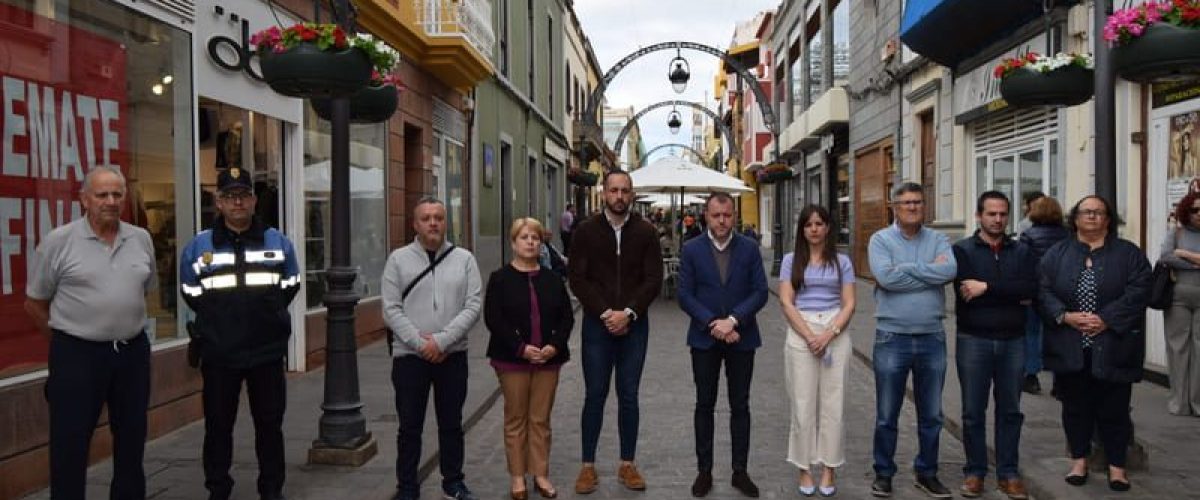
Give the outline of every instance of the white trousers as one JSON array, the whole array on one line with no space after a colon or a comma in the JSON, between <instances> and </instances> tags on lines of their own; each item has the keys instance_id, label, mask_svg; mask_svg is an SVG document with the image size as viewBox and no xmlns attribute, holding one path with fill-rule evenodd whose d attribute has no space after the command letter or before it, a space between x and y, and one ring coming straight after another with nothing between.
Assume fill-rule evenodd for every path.
<instances>
[{"instance_id":1,"label":"white trousers","mask_svg":"<svg viewBox=\"0 0 1200 500\"><path fill-rule=\"evenodd\" d=\"M785 344L785 367L786 385L791 405L791 417L787 461L804 470L816 464L837 468L844 463L844 383L847 376L852 344L847 335L839 335L826 346L827 357L818 357L813 355L800 335L789 327ZM834 310L815 312L800 311L812 332L825 332L838 312Z\"/></svg>"}]
</instances>

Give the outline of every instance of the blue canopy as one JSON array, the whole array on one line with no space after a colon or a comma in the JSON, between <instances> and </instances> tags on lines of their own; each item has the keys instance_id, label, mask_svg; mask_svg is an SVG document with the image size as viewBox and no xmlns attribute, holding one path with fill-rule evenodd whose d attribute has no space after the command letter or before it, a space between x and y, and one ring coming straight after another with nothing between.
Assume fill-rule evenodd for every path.
<instances>
[{"instance_id":1,"label":"blue canopy","mask_svg":"<svg viewBox=\"0 0 1200 500\"><path fill-rule=\"evenodd\" d=\"M907 0L900 30L900 38L912 50L939 64L953 68L962 61L978 54L988 46L1043 15L1043 0ZM1078 3L1078 0L1057 0L1052 5L1060 6Z\"/></svg>"}]
</instances>

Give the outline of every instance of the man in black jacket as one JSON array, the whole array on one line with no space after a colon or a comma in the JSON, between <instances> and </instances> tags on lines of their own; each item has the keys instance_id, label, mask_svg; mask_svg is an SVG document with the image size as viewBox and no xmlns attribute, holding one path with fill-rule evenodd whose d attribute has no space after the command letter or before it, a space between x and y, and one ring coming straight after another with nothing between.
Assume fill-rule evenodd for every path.
<instances>
[{"instance_id":1,"label":"man in black jacket","mask_svg":"<svg viewBox=\"0 0 1200 500\"><path fill-rule=\"evenodd\" d=\"M1020 433L1024 417L1020 410L1020 397L1024 366L1025 307L1034 296L1037 288L1034 260L1026 244L1014 241L1005 234L1009 219L1010 203L1005 195L995 190L980 194L977 204L976 219L980 227L973 235L956 242L953 249L958 268L955 282L957 327L956 360L962 395L963 442L966 456L965 477L960 491L965 498L982 496L984 479L987 474L986 413L991 386L995 384L996 468L999 489L1014 500L1028 497L1019 473L1018 456Z\"/></svg>"}]
</instances>

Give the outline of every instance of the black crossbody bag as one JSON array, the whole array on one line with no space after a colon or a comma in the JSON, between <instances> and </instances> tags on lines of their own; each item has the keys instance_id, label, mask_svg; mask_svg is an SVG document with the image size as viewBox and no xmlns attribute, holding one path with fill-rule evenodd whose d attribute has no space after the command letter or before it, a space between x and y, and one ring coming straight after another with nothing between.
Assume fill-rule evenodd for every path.
<instances>
[{"instance_id":1,"label":"black crossbody bag","mask_svg":"<svg viewBox=\"0 0 1200 500\"><path fill-rule=\"evenodd\" d=\"M438 257L423 271L410 282L402 292L401 301L403 303L416 285L424 278L432 272L438 264L439 264L455 250L456 246L452 244L446 251ZM394 332L387 327L387 333L388 351L390 357L393 353Z\"/></svg>"}]
</instances>

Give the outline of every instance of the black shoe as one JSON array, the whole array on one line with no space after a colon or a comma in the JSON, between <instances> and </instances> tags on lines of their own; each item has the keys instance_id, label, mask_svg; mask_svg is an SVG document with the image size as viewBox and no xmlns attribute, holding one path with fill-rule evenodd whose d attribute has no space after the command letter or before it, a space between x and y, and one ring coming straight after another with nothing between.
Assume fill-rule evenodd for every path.
<instances>
[{"instance_id":1,"label":"black shoe","mask_svg":"<svg viewBox=\"0 0 1200 500\"><path fill-rule=\"evenodd\" d=\"M927 476L918 476L915 485L918 489L923 491L933 498L951 498L952 494L938 479L935 474Z\"/></svg>"},{"instance_id":2,"label":"black shoe","mask_svg":"<svg viewBox=\"0 0 1200 500\"><path fill-rule=\"evenodd\" d=\"M711 472L699 472L696 477L691 487L691 493L693 497L704 497L711 491L713 483Z\"/></svg>"},{"instance_id":3,"label":"black shoe","mask_svg":"<svg viewBox=\"0 0 1200 500\"><path fill-rule=\"evenodd\" d=\"M443 487L444 498L447 500L480 500L463 483L459 483L449 487Z\"/></svg>"},{"instance_id":4,"label":"black shoe","mask_svg":"<svg viewBox=\"0 0 1200 500\"><path fill-rule=\"evenodd\" d=\"M272 495L262 496L261 495L260 500L286 500L286 496L285 498L282 494L274 494L276 495Z\"/></svg>"},{"instance_id":5,"label":"black shoe","mask_svg":"<svg viewBox=\"0 0 1200 500\"><path fill-rule=\"evenodd\" d=\"M1025 392L1031 394L1040 394L1041 390L1040 382L1036 374L1030 374L1025 376L1022 389Z\"/></svg>"},{"instance_id":6,"label":"black shoe","mask_svg":"<svg viewBox=\"0 0 1200 500\"><path fill-rule=\"evenodd\" d=\"M1079 475L1069 474L1065 476L1065 481L1069 484L1073 486L1082 486L1087 483L1088 477L1088 473L1085 471L1084 475Z\"/></svg>"},{"instance_id":7,"label":"black shoe","mask_svg":"<svg viewBox=\"0 0 1200 500\"><path fill-rule=\"evenodd\" d=\"M1129 491L1131 487L1131 483L1126 480L1125 481L1112 479L1110 474L1108 477L1108 485L1110 490L1118 492L1124 492Z\"/></svg>"},{"instance_id":8,"label":"black shoe","mask_svg":"<svg viewBox=\"0 0 1200 500\"><path fill-rule=\"evenodd\" d=\"M874 497L890 497L892 494L892 478L889 476L881 476L877 475L871 486L871 492Z\"/></svg>"},{"instance_id":9,"label":"black shoe","mask_svg":"<svg viewBox=\"0 0 1200 500\"><path fill-rule=\"evenodd\" d=\"M732 478L732 486L738 490L744 495L748 497L755 498L759 497L759 489L753 482L745 471L734 471Z\"/></svg>"}]
</instances>

